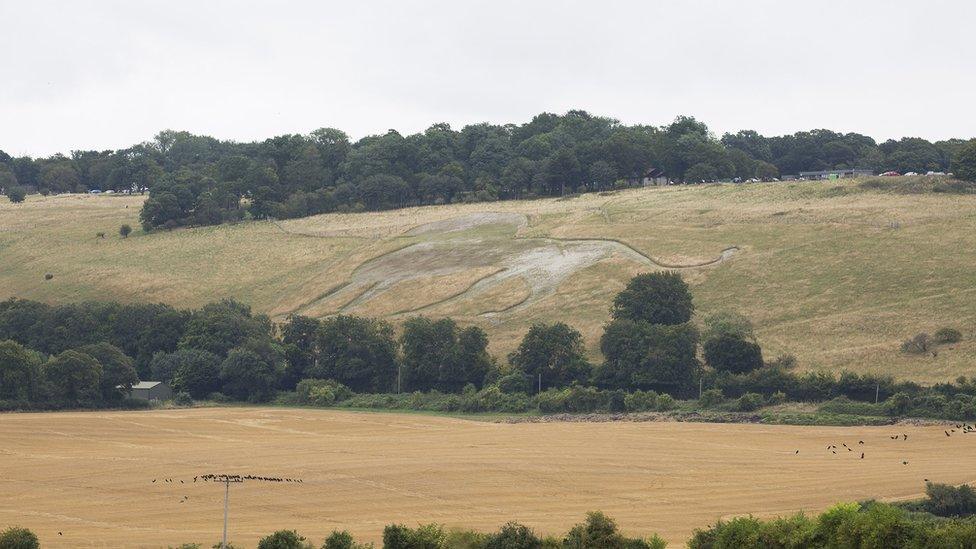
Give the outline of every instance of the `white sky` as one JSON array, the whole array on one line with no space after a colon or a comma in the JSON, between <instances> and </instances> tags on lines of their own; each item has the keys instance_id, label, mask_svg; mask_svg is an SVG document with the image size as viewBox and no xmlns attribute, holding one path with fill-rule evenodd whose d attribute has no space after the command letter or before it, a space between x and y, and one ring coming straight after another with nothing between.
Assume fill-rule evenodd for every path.
<instances>
[{"instance_id":1,"label":"white sky","mask_svg":"<svg viewBox=\"0 0 976 549\"><path fill-rule=\"evenodd\" d=\"M750 128L771 135L816 128L863 132L880 140L910 135L934 139L976 136L976 3L970 0L568 1L424 1L260 2L196 0L75 2L0 0L0 149L12 154L45 155L73 150L120 148L149 139L161 129L177 129L243 141L331 126L343 129L355 138L393 128L411 134L434 123L523 122L541 111L560 112L577 107L629 123L665 124L679 114L694 115L718 133Z\"/></svg>"}]
</instances>

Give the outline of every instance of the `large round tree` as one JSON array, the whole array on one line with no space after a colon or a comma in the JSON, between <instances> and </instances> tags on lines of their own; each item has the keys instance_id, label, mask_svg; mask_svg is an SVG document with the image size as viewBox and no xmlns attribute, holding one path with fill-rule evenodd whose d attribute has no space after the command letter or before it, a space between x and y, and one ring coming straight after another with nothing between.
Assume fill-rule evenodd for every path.
<instances>
[{"instance_id":1,"label":"large round tree","mask_svg":"<svg viewBox=\"0 0 976 549\"><path fill-rule=\"evenodd\" d=\"M691 294L687 285L677 273L669 271L639 274L631 279L624 290L615 297L611 313L615 320L629 320L653 324L674 325L686 323L690 320L694 310Z\"/></svg>"}]
</instances>

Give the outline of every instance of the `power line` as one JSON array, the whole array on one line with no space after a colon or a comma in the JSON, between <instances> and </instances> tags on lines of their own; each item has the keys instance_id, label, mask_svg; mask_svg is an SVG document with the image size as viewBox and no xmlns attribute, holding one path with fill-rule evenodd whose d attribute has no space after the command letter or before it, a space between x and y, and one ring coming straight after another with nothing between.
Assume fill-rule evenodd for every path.
<instances>
[{"instance_id":1,"label":"power line","mask_svg":"<svg viewBox=\"0 0 976 549\"><path fill-rule=\"evenodd\" d=\"M303 483L303 479L287 477L275 477L254 475L226 474L206 474L202 475L194 476L192 482L204 482L223 483L225 487L223 531L221 545L221 549L227 549L227 538L229 507L229 488L232 483L257 482L290 483ZM170 483L176 482L171 478L165 478L163 482ZM178 479L181 484L184 484L183 480ZM152 483L156 483L157 479L153 479Z\"/></svg>"}]
</instances>

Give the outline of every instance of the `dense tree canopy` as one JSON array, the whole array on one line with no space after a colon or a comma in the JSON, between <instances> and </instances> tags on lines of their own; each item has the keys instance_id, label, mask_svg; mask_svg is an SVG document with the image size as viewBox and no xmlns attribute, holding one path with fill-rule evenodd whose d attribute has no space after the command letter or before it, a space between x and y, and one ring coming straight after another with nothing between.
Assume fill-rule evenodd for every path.
<instances>
[{"instance_id":1,"label":"dense tree canopy","mask_svg":"<svg viewBox=\"0 0 976 549\"><path fill-rule=\"evenodd\" d=\"M696 355L698 344L698 332L691 324L664 325L626 319L619 319L608 324L601 339L601 347L605 360L597 375L598 384L608 388L653 390L679 394L690 388L699 365Z\"/></svg>"},{"instance_id":2,"label":"dense tree canopy","mask_svg":"<svg viewBox=\"0 0 976 549\"><path fill-rule=\"evenodd\" d=\"M469 383L481 388L492 362L487 351L488 338L482 329L475 327L460 329L452 319L431 320L425 317L416 317L407 320L403 326L403 333L400 339L402 352L403 388L409 391L417 390L424 391L435 389L445 392L458 392Z\"/></svg>"},{"instance_id":3,"label":"dense tree canopy","mask_svg":"<svg viewBox=\"0 0 976 549\"><path fill-rule=\"evenodd\" d=\"M151 193L140 215L145 229L214 224L251 217L290 218L325 212L387 209L410 205L559 195L635 184L651 168L662 170L675 182L697 182L728 178L770 178L804 171L847 168L925 172L949 170L964 140L952 139L933 143L913 136L879 143L865 135L820 129L769 138L749 129L716 137L703 122L682 115L665 126L625 125L614 119L574 109L562 115L543 113L523 124L473 124L457 130L441 122L420 133L404 136L394 130L353 141L339 129L323 128L306 135L281 135L260 142L240 143L173 130L162 131L149 141L116 151L79 151L45 158L13 157L0 153L0 189L23 187L45 193L82 192L91 189Z\"/></svg>"},{"instance_id":4,"label":"dense tree canopy","mask_svg":"<svg viewBox=\"0 0 976 549\"><path fill-rule=\"evenodd\" d=\"M976 138L959 148L956 161L954 165L955 172L958 177L963 180L976 182Z\"/></svg>"}]
</instances>

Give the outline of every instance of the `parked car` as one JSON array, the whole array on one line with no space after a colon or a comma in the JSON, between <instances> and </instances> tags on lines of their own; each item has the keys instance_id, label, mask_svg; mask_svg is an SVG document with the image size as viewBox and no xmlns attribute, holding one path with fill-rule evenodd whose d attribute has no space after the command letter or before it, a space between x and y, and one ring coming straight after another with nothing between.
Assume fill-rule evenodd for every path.
<instances>
[{"instance_id":1,"label":"parked car","mask_svg":"<svg viewBox=\"0 0 976 549\"><path fill-rule=\"evenodd\" d=\"M916 172L911 171L905 173L904 176L915 176L920 175Z\"/></svg>"},{"instance_id":2,"label":"parked car","mask_svg":"<svg viewBox=\"0 0 976 549\"><path fill-rule=\"evenodd\" d=\"M893 176L898 176L902 175L898 172L894 171L888 171L883 173L879 175L888 177Z\"/></svg>"},{"instance_id":3,"label":"parked car","mask_svg":"<svg viewBox=\"0 0 976 549\"><path fill-rule=\"evenodd\" d=\"M87 192L90 194L100 194L103 192L99 189L92 189Z\"/></svg>"}]
</instances>

